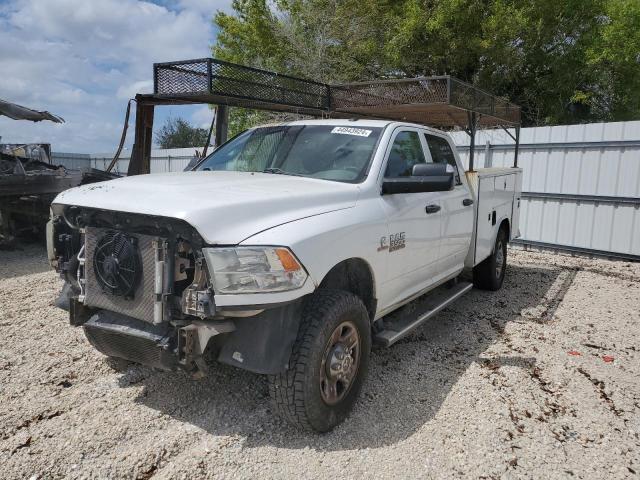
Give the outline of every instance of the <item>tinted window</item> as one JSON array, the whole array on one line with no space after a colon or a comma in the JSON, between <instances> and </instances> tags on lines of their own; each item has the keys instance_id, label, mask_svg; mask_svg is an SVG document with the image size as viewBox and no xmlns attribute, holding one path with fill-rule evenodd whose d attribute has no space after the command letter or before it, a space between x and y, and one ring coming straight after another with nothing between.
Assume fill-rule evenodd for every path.
<instances>
[{"instance_id":1,"label":"tinted window","mask_svg":"<svg viewBox=\"0 0 640 480\"><path fill-rule=\"evenodd\" d=\"M387 163L385 177L391 178L411 176L414 165L426 162L419 136L417 132L409 131L404 131L397 134L391 149Z\"/></svg>"},{"instance_id":2,"label":"tinted window","mask_svg":"<svg viewBox=\"0 0 640 480\"><path fill-rule=\"evenodd\" d=\"M260 172L295 175L345 182L360 182L365 177L381 131L380 127L356 127L321 125L283 125L285 126L263 127L248 131L240 135L207 157L196 169L201 170L223 170Z\"/></svg>"},{"instance_id":3,"label":"tinted window","mask_svg":"<svg viewBox=\"0 0 640 480\"><path fill-rule=\"evenodd\" d=\"M426 139L431 156L434 163L443 163L451 165L454 168L456 184L461 184L461 181L454 154L447 140L441 137L429 134L425 134Z\"/></svg>"}]
</instances>

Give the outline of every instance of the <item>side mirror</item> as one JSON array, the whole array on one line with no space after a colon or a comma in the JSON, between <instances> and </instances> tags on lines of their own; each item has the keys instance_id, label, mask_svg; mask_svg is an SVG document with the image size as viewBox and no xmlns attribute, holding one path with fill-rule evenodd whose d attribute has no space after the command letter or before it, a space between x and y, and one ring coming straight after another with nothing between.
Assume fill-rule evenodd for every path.
<instances>
[{"instance_id":1,"label":"side mirror","mask_svg":"<svg viewBox=\"0 0 640 480\"><path fill-rule=\"evenodd\" d=\"M454 185L454 173L447 168L448 164L434 163L428 164L420 164L414 165L412 172L412 176L408 177L385 179L382 186L382 193L386 194L435 192L440 191L448 191L452 189Z\"/></svg>"}]
</instances>

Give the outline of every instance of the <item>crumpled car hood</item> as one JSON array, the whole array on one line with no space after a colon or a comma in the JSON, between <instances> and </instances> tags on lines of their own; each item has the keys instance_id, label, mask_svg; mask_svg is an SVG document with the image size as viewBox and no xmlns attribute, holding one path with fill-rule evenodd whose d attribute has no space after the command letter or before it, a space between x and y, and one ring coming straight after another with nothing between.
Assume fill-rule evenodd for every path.
<instances>
[{"instance_id":1,"label":"crumpled car hood","mask_svg":"<svg viewBox=\"0 0 640 480\"><path fill-rule=\"evenodd\" d=\"M184 220L194 227L208 244L236 244L257 233L276 226L303 218L355 206L359 193L358 185L309 178L263 173L220 171L191 171L187 172L141 175L129 177L72 188L59 194L52 203L168 217Z\"/></svg>"}]
</instances>

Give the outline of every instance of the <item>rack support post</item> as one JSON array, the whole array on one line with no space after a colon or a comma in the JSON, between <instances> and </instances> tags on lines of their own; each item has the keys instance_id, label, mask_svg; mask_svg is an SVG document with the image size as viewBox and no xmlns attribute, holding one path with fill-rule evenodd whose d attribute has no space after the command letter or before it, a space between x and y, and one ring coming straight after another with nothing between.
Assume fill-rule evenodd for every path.
<instances>
[{"instance_id":1,"label":"rack support post","mask_svg":"<svg viewBox=\"0 0 640 480\"><path fill-rule=\"evenodd\" d=\"M227 141L228 132L229 112L229 107L225 105L218 105L217 109L215 129L215 147L218 147Z\"/></svg>"},{"instance_id":2,"label":"rack support post","mask_svg":"<svg viewBox=\"0 0 640 480\"><path fill-rule=\"evenodd\" d=\"M520 141L520 132L521 128L520 125L517 125L515 131L515 143L514 158L514 162L513 167L516 168L518 167L519 145Z\"/></svg>"},{"instance_id":3,"label":"rack support post","mask_svg":"<svg viewBox=\"0 0 640 480\"><path fill-rule=\"evenodd\" d=\"M137 100L136 105L136 122L134 143L127 174L129 176L150 173L150 163L153 132L154 110L154 105Z\"/></svg>"},{"instance_id":4,"label":"rack support post","mask_svg":"<svg viewBox=\"0 0 640 480\"><path fill-rule=\"evenodd\" d=\"M468 126L467 133L470 137L469 160L469 171L472 172L474 171L474 164L475 142L475 136L477 128L477 114L474 112L469 112L468 117Z\"/></svg>"}]
</instances>

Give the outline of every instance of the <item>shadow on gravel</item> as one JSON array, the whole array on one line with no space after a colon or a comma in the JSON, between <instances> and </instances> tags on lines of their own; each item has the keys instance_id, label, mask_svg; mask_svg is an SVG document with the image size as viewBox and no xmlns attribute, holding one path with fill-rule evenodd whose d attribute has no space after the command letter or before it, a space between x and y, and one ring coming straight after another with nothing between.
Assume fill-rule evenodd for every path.
<instances>
[{"instance_id":1,"label":"shadow on gravel","mask_svg":"<svg viewBox=\"0 0 640 480\"><path fill-rule=\"evenodd\" d=\"M11 250L0 250L0 279L8 279L28 275L46 272L51 270L47 257L46 247L40 244L28 244Z\"/></svg>"},{"instance_id":2,"label":"shadow on gravel","mask_svg":"<svg viewBox=\"0 0 640 480\"><path fill-rule=\"evenodd\" d=\"M497 293L474 290L412 334L389 349L376 349L372 354L370 372L354 412L347 421L332 432L322 435L301 432L283 423L271 413L266 380L262 377L227 367L215 368L209 377L197 382L184 375L155 372L145 368L142 375L132 372L132 383L145 385L143 393L135 400L146 406L203 429L213 435L230 435L240 437L245 449L261 446L299 449L307 447L321 451L345 450L382 447L407 439L434 417L456 382L475 363L490 369L508 365L532 369L535 365L535 358L511 357L482 358L483 353L500 338L509 343L504 327L510 322L545 322L550 320L575 277L575 271L554 266L528 267L510 266L503 289Z\"/></svg>"}]
</instances>

